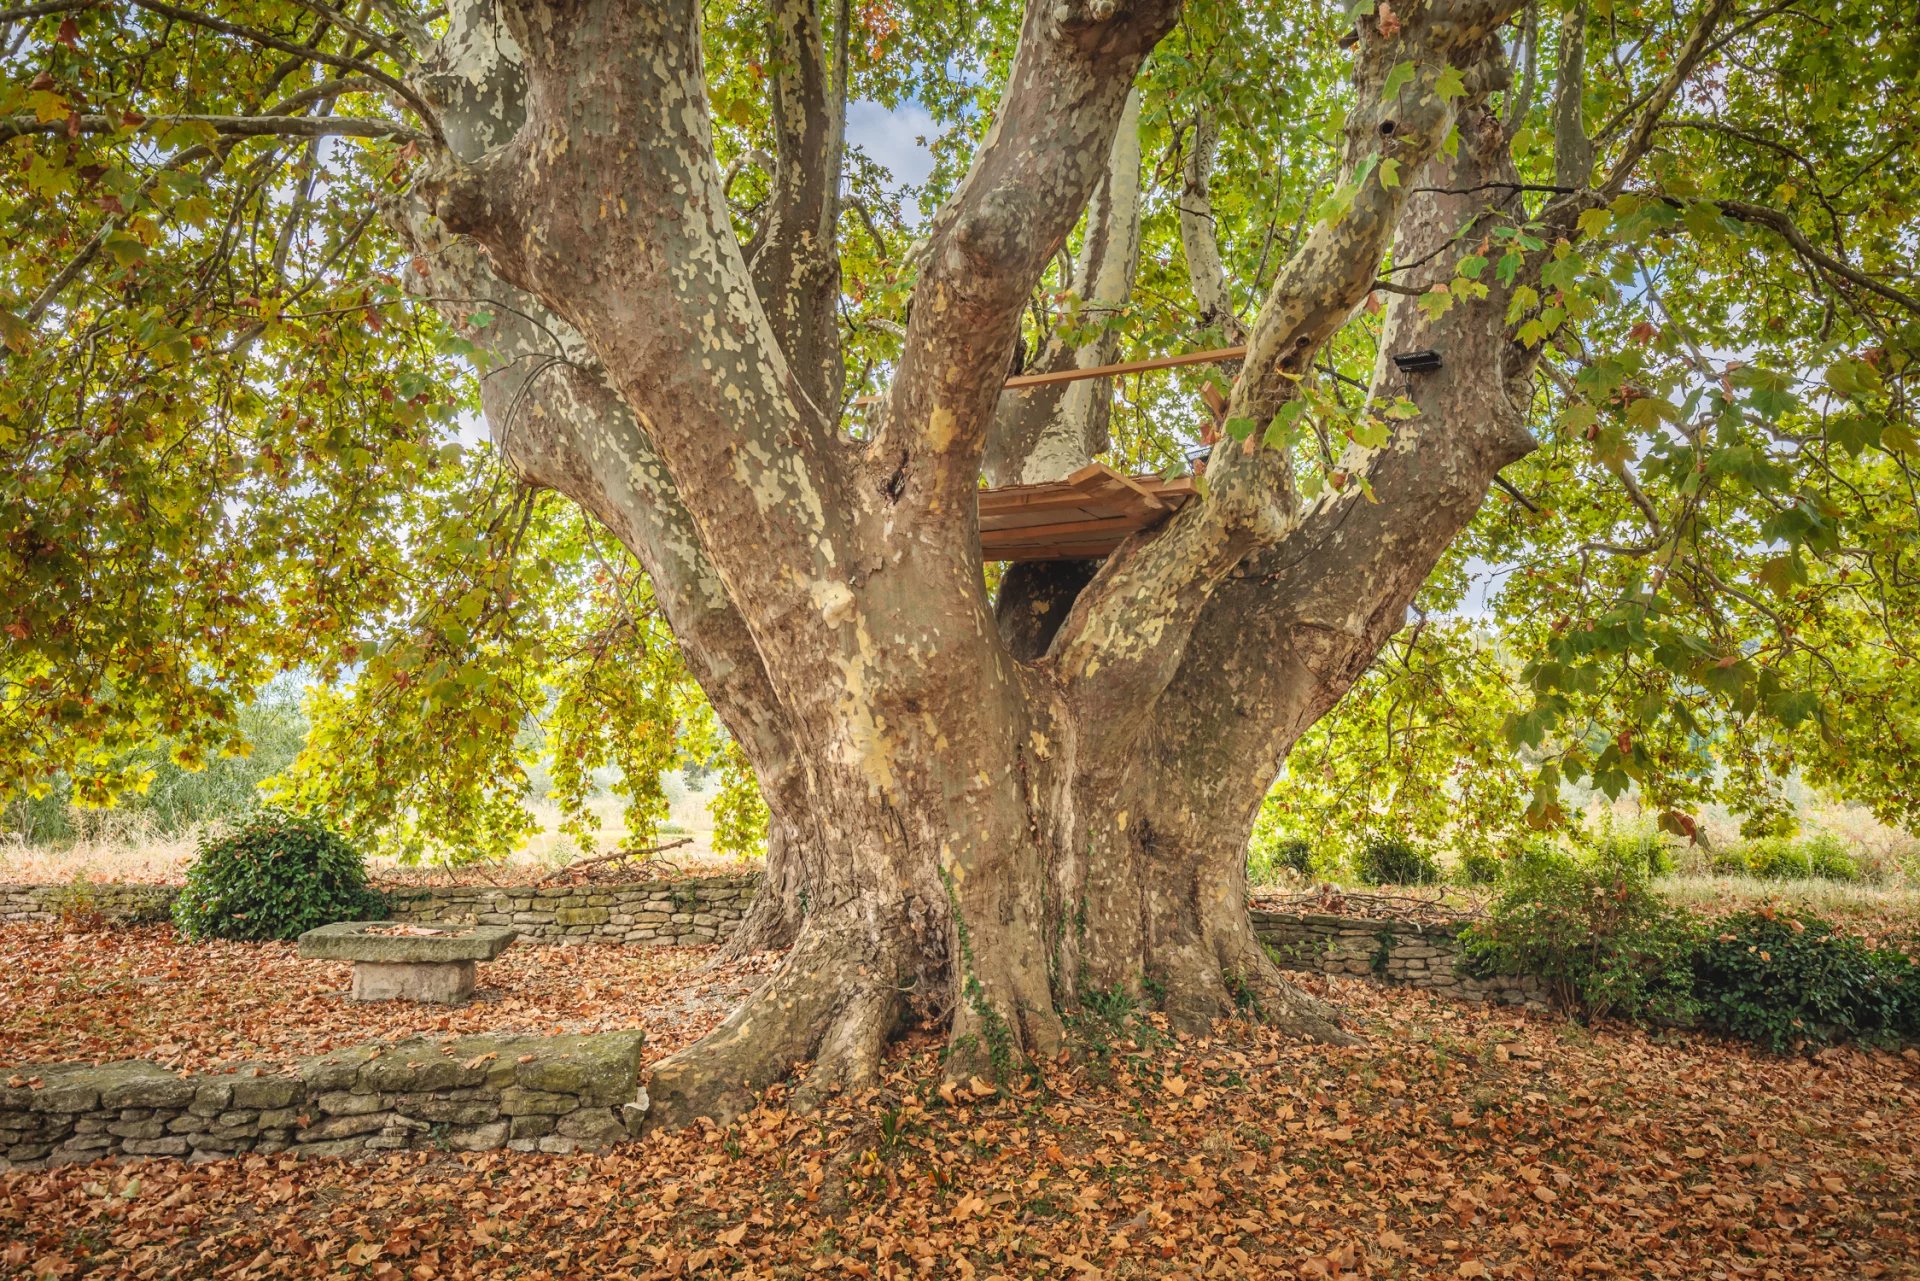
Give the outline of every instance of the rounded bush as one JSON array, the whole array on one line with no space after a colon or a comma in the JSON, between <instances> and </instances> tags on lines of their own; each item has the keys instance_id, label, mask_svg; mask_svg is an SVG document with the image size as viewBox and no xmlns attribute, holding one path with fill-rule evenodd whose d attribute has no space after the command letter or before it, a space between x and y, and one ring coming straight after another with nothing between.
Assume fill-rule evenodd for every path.
<instances>
[{"instance_id":1,"label":"rounded bush","mask_svg":"<svg viewBox=\"0 0 1920 1281\"><path fill-rule=\"evenodd\" d=\"M1468 885L1490 885L1500 881L1504 868L1503 860L1498 853L1485 847L1474 846L1466 849L1460 855L1456 869L1459 880Z\"/></svg>"},{"instance_id":2,"label":"rounded bush","mask_svg":"<svg viewBox=\"0 0 1920 1281\"><path fill-rule=\"evenodd\" d=\"M1475 922L1463 937L1466 970L1477 975L1532 975L1544 980L1555 1001L1586 1016L1685 1020L1693 1015L1691 956L1696 930L1691 919L1659 898L1641 867L1566 857L1548 847L1516 862L1501 896L1484 919Z\"/></svg>"},{"instance_id":3,"label":"rounded bush","mask_svg":"<svg viewBox=\"0 0 1920 1281\"><path fill-rule=\"evenodd\" d=\"M376 918L384 911L384 900L368 886L361 853L317 820L264 808L249 816L237 830L202 841L174 907L174 923L187 938L249 940L290 939L311 928L340 921Z\"/></svg>"},{"instance_id":4,"label":"rounded bush","mask_svg":"<svg viewBox=\"0 0 1920 1281\"><path fill-rule=\"evenodd\" d=\"M1657 832L1608 832L1598 843L1596 852L1602 864L1628 867L1649 877L1666 876L1674 871L1674 860L1666 842Z\"/></svg>"},{"instance_id":5,"label":"rounded bush","mask_svg":"<svg viewBox=\"0 0 1920 1281\"><path fill-rule=\"evenodd\" d=\"M1765 909L1737 914L1718 921L1693 958L1694 985L1706 1023L1781 1052L1798 1044L1853 1038L1885 1045L1920 1037L1920 961L1891 946L1876 946L1840 931L1819 918Z\"/></svg>"},{"instance_id":6,"label":"rounded bush","mask_svg":"<svg viewBox=\"0 0 1920 1281\"><path fill-rule=\"evenodd\" d=\"M1440 881L1440 869L1430 854L1399 837L1376 837L1362 846L1355 859L1355 873L1364 882L1370 884L1427 885Z\"/></svg>"},{"instance_id":7,"label":"rounded bush","mask_svg":"<svg viewBox=\"0 0 1920 1281\"><path fill-rule=\"evenodd\" d=\"M1712 863L1715 871L1779 880L1824 879L1849 882L1862 879L1860 868L1839 839L1828 833L1820 833L1798 840L1782 837L1766 837L1715 852Z\"/></svg>"},{"instance_id":8,"label":"rounded bush","mask_svg":"<svg viewBox=\"0 0 1920 1281\"><path fill-rule=\"evenodd\" d=\"M1257 885L1271 884L1279 879L1278 874L1284 870L1310 879L1314 872L1312 847L1308 841L1297 837L1285 837L1273 832L1262 832L1256 829L1249 846L1248 857L1248 874L1250 882Z\"/></svg>"},{"instance_id":9,"label":"rounded bush","mask_svg":"<svg viewBox=\"0 0 1920 1281\"><path fill-rule=\"evenodd\" d=\"M1308 841L1297 837L1280 840L1274 847L1273 858L1275 865L1287 868L1303 876L1312 876L1312 848Z\"/></svg>"}]
</instances>

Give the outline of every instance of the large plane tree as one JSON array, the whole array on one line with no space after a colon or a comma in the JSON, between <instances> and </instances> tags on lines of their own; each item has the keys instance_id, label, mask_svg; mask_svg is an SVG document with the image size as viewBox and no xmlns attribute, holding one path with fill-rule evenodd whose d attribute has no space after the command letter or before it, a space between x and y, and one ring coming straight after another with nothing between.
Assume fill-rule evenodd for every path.
<instances>
[{"instance_id":1,"label":"large plane tree","mask_svg":"<svg viewBox=\"0 0 1920 1281\"><path fill-rule=\"evenodd\" d=\"M595 658L572 712L590 738L665 715L633 638L661 624L760 784L771 818L770 883L750 939L792 944L780 969L713 1034L653 1069L653 1120L724 1114L805 1059L808 1093L873 1083L885 1042L909 1017L945 1021L958 1080L1047 1063L1090 998L1146 1000L1185 1028L1239 1011L1312 1037L1341 1038L1339 1014L1287 983L1253 937L1244 900L1246 837L1291 746L1338 702L1467 552L1517 570L1506 604L1538 647L1509 737L1538 770L1532 821L1553 824L1563 777L1674 797L1667 821L1684 831L1689 742L1722 733L1744 777L1811 768L1899 814L1911 808L1913 437L1905 381L1914 344L1913 39L1862 5L1374 0L1354 6L1051 0L1015 5L599 0L216 0L52 0L0 10L7 236L2 748L13 787L61 772L105 798L127 745L165 733L184 758L229 747L235 704L276 665L355 679L362 711L420 718L457 706L476 730L511 735L534 695L515 681L560 646ZM1055 480L1096 459L1174 463L1208 445L1198 497L1102 559L983 568L975 497L981 484ZM846 140L860 94L925 108L942 126L917 219ZM1005 391L1012 370L1093 368L1122 353L1229 343L1243 353L1117 410L1105 381ZM339 722L332 756L366 791L395 797L432 761L387 760ZM473 386L503 469L467 467L446 446ZM560 572L607 538L645 574ZM462 798L486 792L442 764L437 777Z\"/></svg>"}]
</instances>

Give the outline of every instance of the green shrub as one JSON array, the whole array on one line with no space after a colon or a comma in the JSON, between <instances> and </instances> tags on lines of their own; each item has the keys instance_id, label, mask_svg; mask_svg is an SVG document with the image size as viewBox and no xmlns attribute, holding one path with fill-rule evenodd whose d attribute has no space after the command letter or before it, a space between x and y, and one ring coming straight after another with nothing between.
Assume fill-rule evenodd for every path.
<instances>
[{"instance_id":1,"label":"green shrub","mask_svg":"<svg viewBox=\"0 0 1920 1281\"><path fill-rule=\"evenodd\" d=\"M1459 880L1468 885L1490 885L1499 881L1505 869L1505 863L1499 854L1485 847L1475 846L1462 851L1455 869Z\"/></svg>"},{"instance_id":2,"label":"green shrub","mask_svg":"<svg viewBox=\"0 0 1920 1281\"><path fill-rule=\"evenodd\" d=\"M1824 879L1849 882L1861 879L1860 868L1839 838L1829 833L1818 833L1804 838L1765 837L1725 847L1714 852L1713 867L1716 872L1746 875L1775 880Z\"/></svg>"},{"instance_id":3,"label":"green shrub","mask_svg":"<svg viewBox=\"0 0 1920 1281\"><path fill-rule=\"evenodd\" d=\"M1368 884L1427 885L1440 881L1440 869L1430 853L1398 837L1387 836L1369 839L1355 855L1354 870L1360 880Z\"/></svg>"},{"instance_id":4,"label":"green shrub","mask_svg":"<svg viewBox=\"0 0 1920 1281\"><path fill-rule=\"evenodd\" d=\"M1249 847L1248 862L1249 880L1256 885L1274 882L1282 870L1311 878L1315 873L1315 860L1311 844L1304 839L1257 831Z\"/></svg>"},{"instance_id":5,"label":"green shrub","mask_svg":"<svg viewBox=\"0 0 1920 1281\"><path fill-rule=\"evenodd\" d=\"M264 808L249 816L237 830L201 842L174 908L174 923L189 938L290 939L310 928L339 921L375 918L385 910L381 897L367 886L363 858L353 847L318 821Z\"/></svg>"},{"instance_id":6,"label":"green shrub","mask_svg":"<svg viewBox=\"0 0 1920 1281\"><path fill-rule=\"evenodd\" d=\"M1560 868L1570 864L1572 859L1556 840L1546 836L1534 836L1525 841L1516 855L1510 860L1506 870L1509 877L1532 875L1544 869Z\"/></svg>"},{"instance_id":7,"label":"green shrub","mask_svg":"<svg viewBox=\"0 0 1920 1281\"><path fill-rule=\"evenodd\" d=\"M1589 1018L1613 1015L1634 1019L1684 1020L1692 1015L1690 962L1695 928L1691 919L1655 895L1643 871L1595 859L1577 860L1557 854L1520 859L1487 919L1472 926L1463 937L1466 968L1480 976L1533 974L1545 981L1555 1001Z\"/></svg>"},{"instance_id":8,"label":"green shrub","mask_svg":"<svg viewBox=\"0 0 1920 1281\"><path fill-rule=\"evenodd\" d=\"M1720 920L1700 943L1693 958L1694 988L1703 1023L1778 1051L1799 1043L1851 1038L1880 1042L1920 1037L1920 962L1890 947L1873 947L1857 937L1837 932L1824 920L1761 909Z\"/></svg>"},{"instance_id":9,"label":"green shrub","mask_svg":"<svg viewBox=\"0 0 1920 1281\"><path fill-rule=\"evenodd\" d=\"M1664 876L1674 871L1674 862L1667 842L1656 832L1640 832L1609 830L1603 833L1596 844L1596 855L1601 864L1630 867L1649 877Z\"/></svg>"},{"instance_id":10,"label":"green shrub","mask_svg":"<svg viewBox=\"0 0 1920 1281\"><path fill-rule=\"evenodd\" d=\"M1314 871L1313 851L1309 842L1301 838L1289 838L1279 842L1275 848L1274 859L1276 865L1284 867L1302 876L1311 876Z\"/></svg>"}]
</instances>

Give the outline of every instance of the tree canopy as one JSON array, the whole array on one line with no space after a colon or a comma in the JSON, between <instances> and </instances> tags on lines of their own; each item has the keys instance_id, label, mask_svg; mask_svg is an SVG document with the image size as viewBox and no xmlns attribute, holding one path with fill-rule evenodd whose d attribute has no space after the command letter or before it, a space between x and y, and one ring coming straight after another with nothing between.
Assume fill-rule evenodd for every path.
<instances>
[{"instance_id":1,"label":"tree canopy","mask_svg":"<svg viewBox=\"0 0 1920 1281\"><path fill-rule=\"evenodd\" d=\"M235 713L276 671L312 672L318 732L289 789L414 852L430 833L467 849L504 849L525 826L521 765L548 749L569 802L595 765L620 766L640 829L660 813L656 776L686 745L710 755L713 727L629 554L571 505L529 490L461 432L488 361L408 279L411 253L381 214L418 175L437 120L410 82L431 12L273 0L189 8L134 2L33 4L2 14L8 76L0 113L7 252L0 442L5 464L0 761L11 793L66 777L93 803L140 783L140 748L163 736L183 764L242 749ZM1416 620L1296 758L1293 806L1305 827L1373 814L1446 821L1467 773L1490 792L1475 825L1558 820L1562 782L1641 792L1682 833L1700 803L1722 799L1763 827L1784 821L1778 781L1789 772L1911 824L1920 712L1913 661L1916 439L1909 382L1916 334L1914 125L1920 51L1869 4L1529 5L1506 29L1513 77L1496 98L1524 188L1518 205L1422 262L1384 263L1374 301L1325 348L1305 393L1271 422L1209 422L1197 394L1212 371L1135 376L1114 386L1111 456L1131 468L1174 471L1215 430L1294 450L1304 496L1343 483L1341 445L1381 441L1395 408L1366 401L1382 296L1411 291L1433 316L1544 259L1509 304L1518 342L1544 351L1528 421L1543 447L1516 464L1418 596ZM1021 326L1027 352L1101 333L1118 359L1242 339L1251 303L1315 219L1337 219L1359 185L1411 182L1392 160L1335 183L1353 15L1329 6L1192 4L1147 61L1140 83L1141 241L1131 297L1096 308L1064 251L1035 290ZM849 96L928 115L932 176L908 190L853 144L840 219L844 401L882 389L895 365L923 215L953 193L1002 93L1017 34L1017 5L863 4L846 12ZM704 13L708 84L733 221L744 240L766 224L776 146L778 36L757 4L710 4ZM1531 217L1558 189L1573 102L1599 159L1596 202L1551 243ZM1211 281L1194 271L1197 242L1220 256Z\"/></svg>"}]
</instances>

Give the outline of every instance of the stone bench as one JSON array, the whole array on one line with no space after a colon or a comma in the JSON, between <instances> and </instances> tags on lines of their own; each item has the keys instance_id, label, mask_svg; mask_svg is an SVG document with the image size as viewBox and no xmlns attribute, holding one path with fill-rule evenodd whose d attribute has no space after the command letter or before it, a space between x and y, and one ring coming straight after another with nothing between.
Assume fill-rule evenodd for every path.
<instances>
[{"instance_id":1,"label":"stone bench","mask_svg":"<svg viewBox=\"0 0 1920 1281\"><path fill-rule=\"evenodd\" d=\"M309 930L298 938L301 957L353 962L351 998L362 1002L393 999L460 1004L472 996L478 962L493 960L518 937L514 929L496 925L453 925L441 927L387 921L335 923Z\"/></svg>"}]
</instances>

